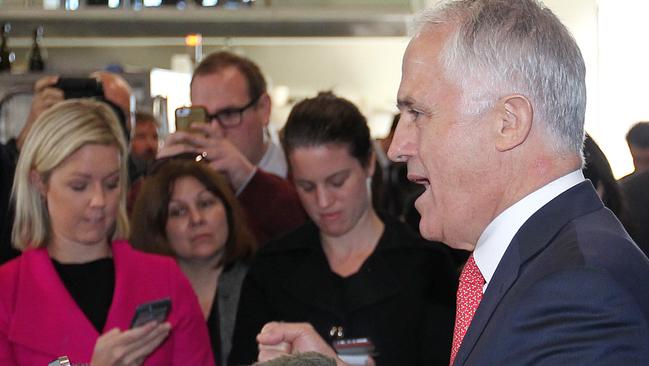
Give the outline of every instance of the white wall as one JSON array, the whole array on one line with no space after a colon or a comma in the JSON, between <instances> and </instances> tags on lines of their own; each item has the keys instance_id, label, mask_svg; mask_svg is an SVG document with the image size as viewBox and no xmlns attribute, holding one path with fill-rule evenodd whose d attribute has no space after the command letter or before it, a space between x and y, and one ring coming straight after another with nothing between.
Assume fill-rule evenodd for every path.
<instances>
[{"instance_id":1,"label":"white wall","mask_svg":"<svg viewBox=\"0 0 649 366\"><path fill-rule=\"evenodd\" d=\"M260 62L270 79L271 86L285 86L289 88L292 101L314 96L317 91L331 90L355 102L368 117L374 136L386 133L392 118L392 114L396 112L396 95L401 75L401 60L408 38L348 39L339 38L319 41L309 40L265 47L237 47L248 56ZM282 125L290 109L290 105L275 107L273 122Z\"/></svg>"},{"instance_id":2,"label":"white wall","mask_svg":"<svg viewBox=\"0 0 649 366\"><path fill-rule=\"evenodd\" d=\"M640 120L649 120L649 73L647 63L649 56L647 21L646 17L649 12L649 0L547 0L546 4L564 21L573 33L579 44L587 64L588 107L586 122L586 128L600 146L607 156L617 178L627 174L633 170L632 160L625 140L625 135L629 127Z\"/></svg>"},{"instance_id":3,"label":"white wall","mask_svg":"<svg viewBox=\"0 0 649 366\"><path fill-rule=\"evenodd\" d=\"M599 0L599 74L600 82L599 95L600 107L598 135L602 146L610 161L617 176L621 176L634 170L624 137L629 127L636 122L649 120L649 73L648 69L649 51L648 43L649 31L647 27L649 10L649 0Z\"/></svg>"},{"instance_id":4,"label":"white wall","mask_svg":"<svg viewBox=\"0 0 649 366\"><path fill-rule=\"evenodd\" d=\"M621 176L631 171L632 167L624 136L630 125L640 120L649 120L649 73L646 65L649 55L647 23L646 16L649 12L649 0L546 0L545 2L571 30L581 48L587 67L588 105L586 119L586 127L608 156L616 176ZM314 95L316 91L330 89L357 102L371 120L374 135L381 135L389 122L389 115L394 112L395 99L401 72L400 63L408 38L269 38L265 39L234 39L228 40L206 39L205 53L214 51L227 42L233 49L243 53L259 63L269 78L272 86L287 86L293 100ZM50 64L56 68L69 70L72 66L87 69L96 69L109 62L118 62L128 65L169 68L172 54L185 52L185 48L179 45L179 40L158 39L156 44L146 45L147 40L129 40L123 45L107 42L91 47L50 47ZM273 123L282 124L288 111L288 106L278 106L274 112ZM17 56L22 60L26 51L25 47L17 47ZM436 0L417 0L422 3L431 2Z\"/></svg>"}]
</instances>

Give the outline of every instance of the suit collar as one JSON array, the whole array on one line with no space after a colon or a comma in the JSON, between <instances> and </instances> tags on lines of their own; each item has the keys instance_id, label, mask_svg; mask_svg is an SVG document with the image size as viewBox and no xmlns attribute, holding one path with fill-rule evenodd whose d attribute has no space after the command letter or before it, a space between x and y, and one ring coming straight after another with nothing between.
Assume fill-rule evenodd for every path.
<instances>
[{"instance_id":1,"label":"suit collar","mask_svg":"<svg viewBox=\"0 0 649 366\"><path fill-rule=\"evenodd\" d=\"M529 194L499 214L485 229L478 240L473 256L487 284L486 289L500 261L512 240L516 234L530 217L555 198L564 192L577 185L585 180L581 170L577 170L556 179Z\"/></svg>"},{"instance_id":2,"label":"suit collar","mask_svg":"<svg viewBox=\"0 0 649 366\"><path fill-rule=\"evenodd\" d=\"M499 303L516 280L522 266L545 248L562 228L569 222L576 218L604 207L590 181L585 181L575 186L558 196L540 209L527 220L516 234L502 258L483 297L470 326L463 340L454 365L463 365L489 321Z\"/></svg>"}]
</instances>

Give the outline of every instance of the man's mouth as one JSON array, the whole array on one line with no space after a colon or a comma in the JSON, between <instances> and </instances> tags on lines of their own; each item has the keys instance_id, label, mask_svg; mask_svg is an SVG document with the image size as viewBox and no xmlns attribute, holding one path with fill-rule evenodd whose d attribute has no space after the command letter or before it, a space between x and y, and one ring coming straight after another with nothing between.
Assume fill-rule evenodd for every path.
<instances>
[{"instance_id":1,"label":"man's mouth","mask_svg":"<svg viewBox=\"0 0 649 366\"><path fill-rule=\"evenodd\" d=\"M414 174L408 174L407 177L408 180L416 184L424 185L426 186L430 184L429 180L424 176L422 176Z\"/></svg>"}]
</instances>

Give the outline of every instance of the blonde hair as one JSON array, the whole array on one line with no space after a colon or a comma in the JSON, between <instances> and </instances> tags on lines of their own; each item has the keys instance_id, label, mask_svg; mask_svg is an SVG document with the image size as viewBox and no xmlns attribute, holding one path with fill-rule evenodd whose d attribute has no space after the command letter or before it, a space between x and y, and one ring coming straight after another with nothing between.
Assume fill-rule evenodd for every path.
<instances>
[{"instance_id":1,"label":"blonde hair","mask_svg":"<svg viewBox=\"0 0 649 366\"><path fill-rule=\"evenodd\" d=\"M47 183L52 172L67 158L85 145L94 144L114 146L118 148L120 156L120 199L114 231L109 235L111 240L127 238L129 227L126 208L127 170L127 147L124 135L116 115L106 103L90 100L69 100L58 104L44 112L36 121L27 136L19 157L13 184L12 199L15 204L15 218L12 235L12 240L15 247L20 249L44 247L50 238L51 228L47 206L37 185L29 176L34 172L39 175L42 182Z\"/></svg>"}]
</instances>

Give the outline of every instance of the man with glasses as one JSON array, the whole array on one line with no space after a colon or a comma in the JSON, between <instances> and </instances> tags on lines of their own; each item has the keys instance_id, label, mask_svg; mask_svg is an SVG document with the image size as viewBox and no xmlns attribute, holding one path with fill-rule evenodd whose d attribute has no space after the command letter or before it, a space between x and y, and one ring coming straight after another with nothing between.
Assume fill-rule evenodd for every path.
<instances>
[{"instance_id":1,"label":"man with glasses","mask_svg":"<svg viewBox=\"0 0 649 366\"><path fill-rule=\"evenodd\" d=\"M228 178L248 216L250 224L260 243L299 226L306 217L292 185L286 178L287 174L286 158L280 146L271 141L267 130L271 109L271 100L266 91L266 82L258 66L250 60L228 52L218 52L209 55L196 67L191 82L191 99L193 105L206 108L208 122L204 125L192 125L192 129L201 133L178 132L169 136L158 157L166 157L182 153L193 152L202 154L213 168L223 173Z\"/></svg>"}]
</instances>

